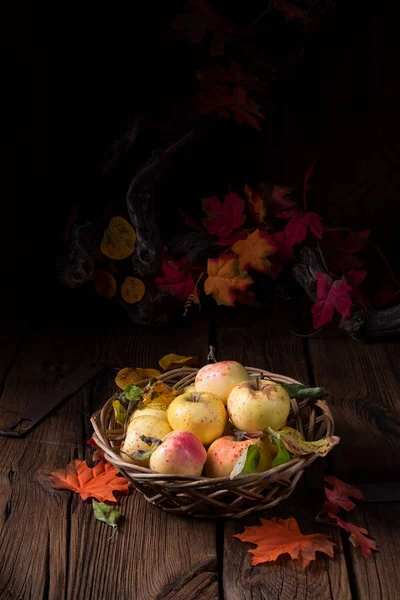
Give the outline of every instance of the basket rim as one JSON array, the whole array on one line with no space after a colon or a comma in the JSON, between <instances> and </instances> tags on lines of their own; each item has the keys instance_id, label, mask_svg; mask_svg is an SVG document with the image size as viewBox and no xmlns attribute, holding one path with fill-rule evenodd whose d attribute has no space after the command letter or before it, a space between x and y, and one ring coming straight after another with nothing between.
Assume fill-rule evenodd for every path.
<instances>
[{"instance_id":1,"label":"basket rim","mask_svg":"<svg viewBox=\"0 0 400 600\"><path fill-rule=\"evenodd\" d=\"M104 451L107 460L120 470L127 471L132 479L157 483L157 485L172 489L176 487L188 489L208 485L214 489L218 488L225 489L236 486L241 483L248 485L254 482L258 482L265 478L271 483L277 482L297 471L302 470L317 459L319 455L313 454L296 457L285 463L262 472L240 475L232 479L229 476L225 477L211 478L204 476L195 476L159 473L152 470L123 460L117 452L113 450L108 439L103 435L102 426L115 396L111 396L104 404L101 409L95 412L91 417L91 422L94 429L93 437L98 447ZM324 414L316 419L316 423L324 421L328 430L326 435L332 435L334 431L334 422L332 414L325 400L317 400L309 399L298 403L291 398L291 409L295 414L307 406L317 405ZM179 389L188 385L200 368L185 367L178 369L170 370L155 379L165 382L179 378L174 387ZM279 383L291 383L304 385L299 381L290 377L253 367L245 366L246 370L251 374L258 374L265 379L270 379ZM148 383L149 379L145 379L134 384L141 388Z\"/></svg>"}]
</instances>

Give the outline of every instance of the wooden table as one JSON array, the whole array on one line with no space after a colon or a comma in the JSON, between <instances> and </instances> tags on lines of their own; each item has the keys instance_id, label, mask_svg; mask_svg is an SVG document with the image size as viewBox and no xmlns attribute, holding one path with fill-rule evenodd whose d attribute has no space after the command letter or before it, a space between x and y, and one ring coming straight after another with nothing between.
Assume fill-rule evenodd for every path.
<instances>
[{"instance_id":1,"label":"wooden table","mask_svg":"<svg viewBox=\"0 0 400 600\"><path fill-rule=\"evenodd\" d=\"M61 319L7 322L1 330L0 362L1 398L0 427L8 423L32 400L84 361L105 358L117 367L131 366L156 367L159 358L168 352L199 354L205 362L210 342L217 348L218 359L235 359L245 364L263 367L312 384L325 385L332 393L330 401L342 443L324 460L319 460L308 470L292 496L267 515L294 516L305 534L319 531L328 534L336 544L334 560L321 556L305 571L284 556L275 563L252 567L245 545L231 535L242 530L244 525L258 522L256 516L239 521L201 521L169 515L147 503L137 492L121 499L118 506L125 519L111 540L109 528L94 519L91 504L72 492L48 489L45 475L75 458L90 460L91 450L85 442L91 437L90 415L101 406L113 387L111 373L86 385L23 440L0 438L0 599L57 599L208 600L327 599L344 600L352 598L394 600L400 597L400 570L397 563L400 544L400 344L365 345L346 337L297 337L272 321L222 311L217 321L187 319L178 329L143 329L132 325L122 316L114 320L72 310ZM367 559L349 543L347 536L332 525L319 526L314 519L322 504L322 477L329 472L362 488L367 500L351 514L357 524L366 527L377 542L380 550Z\"/></svg>"}]
</instances>

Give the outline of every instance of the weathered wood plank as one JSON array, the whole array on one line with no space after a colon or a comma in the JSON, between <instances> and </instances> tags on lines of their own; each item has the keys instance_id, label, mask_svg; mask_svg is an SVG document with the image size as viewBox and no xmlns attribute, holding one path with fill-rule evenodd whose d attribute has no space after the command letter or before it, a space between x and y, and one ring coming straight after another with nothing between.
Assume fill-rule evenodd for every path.
<instances>
[{"instance_id":1,"label":"weathered wood plank","mask_svg":"<svg viewBox=\"0 0 400 600\"><path fill-rule=\"evenodd\" d=\"M92 509L75 497L72 501L72 513L68 578L69 583L67 597L71 599L90 598L114 598L117 593L119 598L134 598L138 600L148 600L156 598L172 600L194 598L214 600L218 598L217 556L216 549L216 524L211 521L197 521L168 514L146 502L138 492L134 492L127 498L122 498L118 506L124 517L123 526L111 540L109 530L101 523L95 521L90 514ZM127 325L112 330L104 344L102 355L112 364L120 367L127 366L158 367L158 358L169 352L201 355L202 360L206 359L208 344L208 324L204 322L171 329L142 329ZM102 387L98 384L93 395L90 411L100 406L115 387L113 380L109 378ZM92 431L86 430L85 437L90 437ZM79 448L79 453L84 453L84 448Z\"/></svg>"},{"instance_id":2,"label":"weathered wood plank","mask_svg":"<svg viewBox=\"0 0 400 600\"><path fill-rule=\"evenodd\" d=\"M400 383L392 369L388 359L386 348L392 348L381 344L365 344L344 337L337 339L309 338L308 343L317 385L323 385L332 393L330 402L336 423L336 432L341 438L341 443L330 456L331 466L333 473L346 481L360 482L397 480L400 469Z\"/></svg>"},{"instance_id":3,"label":"weathered wood plank","mask_svg":"<svg viewBox=\"0 0 400 600\"><path fill-rule=\"evenodd\" d=\"M346 564L339 532L332 526L317 526L314 519L321 506L321 496L315 500L305 479L300 481L292 496L270 511L259 514L265 517L279 516L283 518L294 516L298 521L301 530L305 533L320 531L327 534L337 544L334 559L326 559L321 556L304 572L295 562L281 558L275 563L261 565L252 567L246 544L232 538L233 534L243 530L243 526L258 522L257 517L253 516L239 521L228 521L225 527L224 562L223 572L224 596L227 600L264 599L289 599L298 600L304 598L335 599L350 599L351 595ZM220 321L217 326L217 340L218 360L233 359L249 366L258 366L288 375L307 383L308 379L307 367L301 339L289 334L283 334L262 322L245 325L232 324ZM314 476L319 478L314 487L322 489L322 474L317 461L309 471L317 469Z\"/></svg>"}]
</instances>

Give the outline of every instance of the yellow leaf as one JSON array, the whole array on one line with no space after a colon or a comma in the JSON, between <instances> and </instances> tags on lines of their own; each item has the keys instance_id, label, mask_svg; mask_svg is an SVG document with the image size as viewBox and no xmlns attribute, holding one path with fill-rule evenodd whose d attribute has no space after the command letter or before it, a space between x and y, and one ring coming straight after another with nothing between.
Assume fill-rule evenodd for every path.
<instances>
[{"instance_id":1,"label":"yellow leaf","mask_svg":"<svg viewBox=\"0 0 400 600\"><path fill-rule=\"evenodd\" d=\"M109 273L104 270L100 269L95 271L93 281L93 285L96 292L105 298L109 299L113 298L116 292L116 281L114 277Z\"/></svg>"},{"instance_id":2,"label":"yellow leaf","mask_svg":"<svg viewBox=\"0 0 400 600\"><path fill-rule=\"evenodd\" d=\"M136 239L136 233L130 224L122 217L118 216L112 218L103 236L101 244L101 250L103 254L112 259L116 260L120 260L130 257L134 250Z\"/></svg>"},{"instance_id":3,"label":"yellow leaf","mask_svg":"<svg viewBox=\"0 0 400 600\"><path fill-rule=\"evenodd\" d=\"M157 380L149 389L144 391L139 404L139 409L145 408L152 408L162 410L166 410L174 399L178 396L182 394L182 390L172 390L166 386L163 382Z\"/></svg>"},{"instance_id":4,"label":"yellow leaf","mask_svg":"<svg viewBox=\"0 0 400 600\"><path fill-rule=\"evenodd\" d=\"M250 216L255 223L259 224L263 223L267 213L264 199L261 194L256 194L254 197L252 189L247 184L244 189L245 194L247 202L247 206Z\"/></svg>"},{"instance_id":5,"label":"yellow leaf","mask_svg":"<svg viewBox=\"0 0 400 600\"><path fill-rule=\"evenodd\" d=\"M245 271L250 268L263 273L268 273L271 267L271 262L266 258L276 252L276 247L273 241L266 232L257 229L244 240L240 240L233 245L232 250L239 255L239 266L241 270Z\"/></svg>"},{"instance_id":6,"label":"yellow leaf","mask_svg":"<svg viewBox=\"0 0 400 600\"><path fill-rule=\"evenodd\" d=\"M239 262L237 258L233 253L229 255L222 255L214 259L208 259L208 268L207 266L208 277L204 285L205 294L209 295L212 294L218 305L233 306L235 301L235 290L244 290L253 283L252 278L245 272L239 270Z\"/></svg>"},{"instance_id":7,"label":"yellow leaf","mask_svg":"<svg viewBox=\"0 0 400 600\"><path fill-rule=\"evenodd\" d=\"M186 366L191 366L199 364L199 356L192 357L194 356L185 356L173 354L168 354L164 356L159 360L159 366L166 371L179 368Z\"/></svg>"},{"instance_id":8,"label":"yellow leaf","mask_svg":"<svg viewBox=\"0 0 400 600\"><path fill-rule=\"evenodd\" d=\"M116 422L124 427L125 421L126 423L127 413L125 407L123 406L119 400L115 399L112 403L114 410Z\"/></svg>"},{"instance_id":9,"label":"yellow leaf","mask_svg":"<svg viewBox=\"0 0 400 600\"><path fill-rule=\"evenodd\" d=\"M145 292L145 286L143 282L139 279L133 277L127 276L121 287L121 295L123 299L126 303L133 304L140 301L143 297Z\"/></svg>"},{"instance_id":10,"label":"yellow leaf","mask_svg":"<svg viewBox=\"0 0 400 600\"><path fill-rule=\"evenodd\" d=\"M118 387L123 390L129 385L136 385L140 380L150 379L154 377L159 377L161 374L161 372L155 369L129 368L128 367L120 370L115 378L115 382Z\"/></svg>"}]
</instances>

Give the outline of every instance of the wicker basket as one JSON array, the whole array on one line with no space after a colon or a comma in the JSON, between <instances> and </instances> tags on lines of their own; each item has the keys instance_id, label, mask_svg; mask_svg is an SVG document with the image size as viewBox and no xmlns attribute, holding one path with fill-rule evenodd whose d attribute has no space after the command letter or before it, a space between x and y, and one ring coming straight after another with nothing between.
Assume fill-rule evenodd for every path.
<instances>
[{"instance_id":1,"label":"wicker basket","mask_svg":"<svg viewBox=\"0 0 400 600\"><path fill-rule=\"evenodd\" d=\"M102 410L94 414L91 419L95 432L93 437L98 446L105 451L105 458L117 468L144 496L146 500L171 513L186 514L202 518L219 517L239 518L253 512L273 507L292 493L305 468L316 459L317 455L310 455L294 458L288 462L265 472L242 475L231 480L229 477L219 478L195 477L176 475L157 474L149 469L131 464L122 460L112 440L107 439L106 430L115 428L114 413L111 397L105 404ZM291 398L292 407L287 424L302 432L306 439L313 440L332 435L334 428L333 418L326 401L309 399L299 402ZM185 368L167 372L158 378L165 383L180 389L194 382L198 369ZM259 369L247 367L249 373L281 383L300 383L294 379ZM149 380L144 380L136 384L143 388Z\"/></svg>"}]
</instances>

